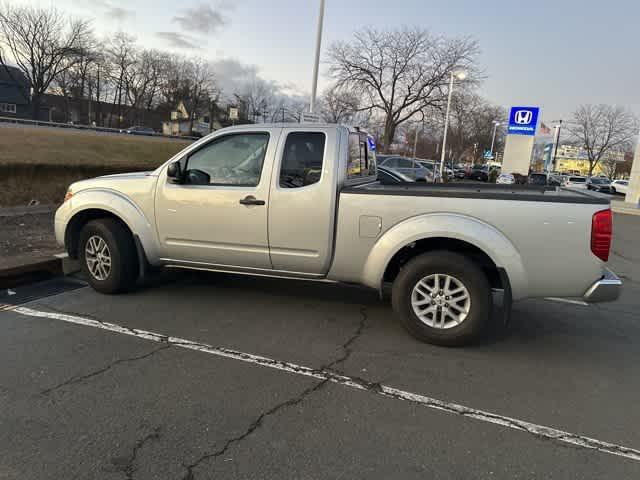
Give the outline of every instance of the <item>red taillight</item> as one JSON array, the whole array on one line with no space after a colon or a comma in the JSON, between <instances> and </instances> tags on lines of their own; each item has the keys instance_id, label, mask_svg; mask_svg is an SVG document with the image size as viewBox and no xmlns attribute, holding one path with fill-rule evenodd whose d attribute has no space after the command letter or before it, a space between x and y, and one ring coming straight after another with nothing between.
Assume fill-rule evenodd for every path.
<instances>
[{"instance_id":1,"label":"red taillight","mask_svg":"<svg viewBox=\"0 0 640 480\"><path fill-rule=\"evenodd\" d=\"M604 261L608 261L612 238L612 213L610 209L595 212L592 219L591 245L591 249L594 255Z\"/></svg>"}]
</instances>

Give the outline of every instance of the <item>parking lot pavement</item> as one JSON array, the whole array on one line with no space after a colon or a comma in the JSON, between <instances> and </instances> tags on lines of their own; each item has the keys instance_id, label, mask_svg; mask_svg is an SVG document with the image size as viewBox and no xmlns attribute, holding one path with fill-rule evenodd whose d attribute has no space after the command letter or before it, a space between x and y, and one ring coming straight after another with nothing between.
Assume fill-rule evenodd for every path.
<instances>
[{"instance_id":1,"label":"parking lot pavement","mask_svg":"<svg viewBox=\"0 0 640 480\"><path fill-rule=\"evenodd\" d=\"M473 348L447 349L421 344L407 335L393 318L390 306L372 292L352 287L208 274L177 274L156 286L128 295L107 297L84 287L37 299L0 315L0 478L173 478L640 478L640 412L636 407L639 394L640 329L639 306L640 217L616 215L612 267L625 277L622 299L614 303L589 307L533 299L516 305L511 327Z\"/></svg>"}]
</instances>

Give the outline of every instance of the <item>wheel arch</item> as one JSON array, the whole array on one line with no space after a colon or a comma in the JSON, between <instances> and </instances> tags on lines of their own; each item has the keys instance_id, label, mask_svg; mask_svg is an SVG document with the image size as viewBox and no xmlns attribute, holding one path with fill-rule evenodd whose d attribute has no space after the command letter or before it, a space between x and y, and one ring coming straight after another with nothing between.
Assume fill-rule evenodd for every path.
<instances>
[{"instance_id":1,"label":"wheel arch","mask_svg":"<svg viewBox=\"0 0 640 480\"><path fill-rule=\"evenodd\" d=\"M112 218L119 222L129 232L140 247L150 263L157 263L157 244L153 227L144 214L133 202L117 193L107 190L89 190L79 192L70 200L72 204L64 230L64 242L66 250L71 258L77 258L80 233L82 229L89 221L101 218Z\"/></svg>"},{"instance_id":2,"label":"wheel arch","mask_svg":"<svg viewBox=\"0 0 640 480\"><path fill-rule=\"evenodd\" d=\"M448 250L463 254L479 264L494 288L510 289L515 298L522 298L526 290L526 277L522 260L516 248L505 235L494 227L475 218L457 214L438 213L417 216L406 220L388 230L376 243L369 254L364 267L362 283L370 287L381 290L384 283L393 281L404 264L420 254L435 250Z\"/></svg>"}]
</instances>

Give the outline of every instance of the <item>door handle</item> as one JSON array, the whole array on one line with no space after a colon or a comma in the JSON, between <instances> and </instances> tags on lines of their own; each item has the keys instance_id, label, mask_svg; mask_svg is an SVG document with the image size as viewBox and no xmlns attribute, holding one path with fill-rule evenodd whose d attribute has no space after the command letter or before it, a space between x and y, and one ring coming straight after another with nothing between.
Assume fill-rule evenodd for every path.
<instances>
[{"instance_id":1,"label":"door handle","mask_svg":"<svg viewBox=\"0 0 640 480\"><path fill-rule=\"evenodd\" d=\"M239 203L243 205L265 205L265 201L256 199L254 196L250 195L240 200Z\"/></svg>"}]
</instances>

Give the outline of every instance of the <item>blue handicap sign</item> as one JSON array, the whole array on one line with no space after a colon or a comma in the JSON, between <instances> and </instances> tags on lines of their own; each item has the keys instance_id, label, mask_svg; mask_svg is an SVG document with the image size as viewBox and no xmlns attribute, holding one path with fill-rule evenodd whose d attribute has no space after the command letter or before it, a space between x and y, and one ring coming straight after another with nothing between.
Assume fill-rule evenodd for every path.
<instances>
[{"instance_id":1,"label":"blue handicap sign","mask_svg":"<svg viewBox=\"0 0 640 480\"><path fill-rule=\"evenodd\" d=\"M508 134L535 136L537 127L539 114L539 107L512 107L510 113L508 129Z\"/></svg>"},{"instance_id":2,"label":"blue handicap sign","mask_svg":"<svg viewBox=\"0 0 640 480\"><path fill-rule=\"evenodd\" d=\"M370 151L376 151L376 146L375 139L371 136L368 135L367 138L368 143L368 147Z\"/></svg>"}]
</instances>

